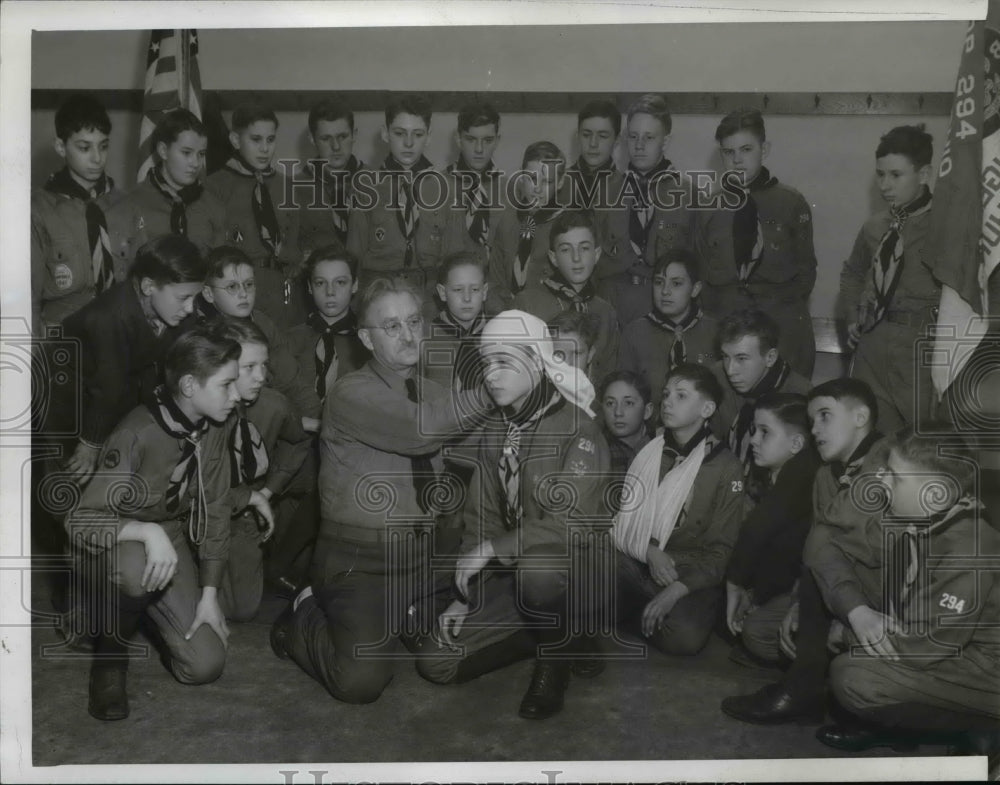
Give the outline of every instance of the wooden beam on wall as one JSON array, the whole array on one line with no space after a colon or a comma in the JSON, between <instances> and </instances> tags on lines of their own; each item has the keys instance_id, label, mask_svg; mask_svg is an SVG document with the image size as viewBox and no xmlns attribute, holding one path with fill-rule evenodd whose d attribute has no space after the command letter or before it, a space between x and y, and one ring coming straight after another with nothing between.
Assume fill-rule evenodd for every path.
<instances>
[{"instance_id":1,"label":"wooden beam on wall","mask_svg":"<svg viewBox=\"0 0 1000 785\"><path fill-rule=\"evenodd\" d=\"M954 96L946 92L902 93L823 92L815 93L758 92L750 93L667 93L665 95L672 113L680 115L722 115L738 108L756 108L769 115L871 115L948 116ZM608 94L540 92L497 92L485 93L446 91L426 92L435 111L454 112L472 101L488 100L502 113L575 113L589 100L611 98L623 112L641 94L631 93ZM373 90L339 91L289 90L285 91L219 90L216 93L224 110L230 110L241 103L257 101L265 103L278 111L307 111L322 98L339 97L356 111L382 111L394 92ZM91 91L108 109L141 112L143 90L112 89ZM32 108L37 109L55 109L74 90L36 89L32 91Z\"/></svg>"}]
</instances>

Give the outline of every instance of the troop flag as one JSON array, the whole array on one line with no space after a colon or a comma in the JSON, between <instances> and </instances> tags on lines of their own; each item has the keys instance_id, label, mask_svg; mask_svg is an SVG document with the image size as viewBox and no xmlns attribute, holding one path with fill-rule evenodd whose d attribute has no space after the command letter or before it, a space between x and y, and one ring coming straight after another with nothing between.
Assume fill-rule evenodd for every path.
<instances>
[{"instance_id":1,"label":"troop flag","mask_svg":"<svg viewBox=\"0 0 1000 785\"><path fill-rule=\"evenodd\" d=\"M936 392L942 397L973 355L989 328L989 321L981 317L1000 316L1000 302L990 302L988 280L1000 261L1000 0L989 0L987 20L969 23L964 40L948 134L936 180L929 259L935 276L943 284L932 372Z\"/></svg>"}]
</instances>

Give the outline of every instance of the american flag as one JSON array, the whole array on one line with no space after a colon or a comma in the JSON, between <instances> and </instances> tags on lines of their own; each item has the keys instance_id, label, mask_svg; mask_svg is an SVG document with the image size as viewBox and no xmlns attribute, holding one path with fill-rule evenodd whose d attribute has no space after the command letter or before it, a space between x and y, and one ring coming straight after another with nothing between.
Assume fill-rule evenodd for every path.
<instances>
[{"instance_id":1,"label":"american flag","mask_svg":"<svg viewBox=\"0 0 1000 785\"><path fill-rule=\"evenodd\" d=\"M142 182L154 162L152 143L152 134L163 115L178 108L186 108L201 119L201 79L197 61L198 45L196 30L152 30L148 52L142 117L140 130L138 182Z\"/></svg>"}]
</instances>

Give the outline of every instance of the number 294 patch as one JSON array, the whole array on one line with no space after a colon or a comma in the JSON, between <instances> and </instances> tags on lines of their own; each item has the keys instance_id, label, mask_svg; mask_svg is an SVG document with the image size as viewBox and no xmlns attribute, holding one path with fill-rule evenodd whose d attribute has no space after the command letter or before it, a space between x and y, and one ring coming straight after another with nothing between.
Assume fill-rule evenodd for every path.
<instances>
[{"instance_id":1,"label":"number 294 patch","mask_svg":"<svg viewBox=\"0 0 1000 785\"><path fill-rule=\"evenodd\" d=\"M963 612L966 600L948 593L942 593L941 598L939 602L939 606L956 612Z\"/></svg>"}]
</instances>

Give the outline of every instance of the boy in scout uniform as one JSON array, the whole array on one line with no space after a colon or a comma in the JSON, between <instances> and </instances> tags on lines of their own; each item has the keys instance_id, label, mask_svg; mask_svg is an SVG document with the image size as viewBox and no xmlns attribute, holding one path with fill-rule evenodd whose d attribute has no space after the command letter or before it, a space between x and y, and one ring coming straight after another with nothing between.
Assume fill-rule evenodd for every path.
<instances>
[{"instance_id":1,"label":"boy in scout uniform","mask_svg":"<svg viewBox=\"0 0 1000 785\"><path fill-rule=\"evenodd\" d=\"M360 261L359 283L362 290L377 276L399 277L407 281L430 300L433 295L438 266L442 258L445 229L450 216L447 178L435 170L423 153L429 138L432 112L429 101L420 95L403 95L393 100L386 109L382 138L389 148L389 153L378 173L365 173L373 176L360 187L355 179L356 199L348 233L347 247Z\"/></svg>"},{"instance_id":2,"label":"boy in scout uniform","mask_svg":"<svg viewBox=\"0 0 1000 785\"><path fill-rule=\"evenodd\" d=\"M739 173L726 182L746 195L737 209L727 208L699 212L696 221L695 248L702 265L702 306L707 314L720 319L738 310L754 308L766 311L780 327L780 353L797 373L811 379L815 356L815 343L808 302L815 282L817 264L813 247L811 210L800 192L777 180L763 164L770 147L759 110L737 110L722 118L715 135L726 170Z\"/></svg>"},{"instance_id":3,"label":"boy in scout uniform","mask_svg":"<svg viewBox=\"0 0 1000 785\"><path fill-rule=\"evenodd\" d=\"M151 401L132 410L112 431L101 452L98 471L65 521L79 574L89 601L92 628L99 630L90 673L88 713L100 720L123 720L129 714L126 680L131 644L144 614L156 627L167 650L167 663L175 679L184 684L204 684L217 680L223 669L229 631L218 598L229 555L229 511L230 465L223 423L235 406L240 344L198 328L180 337L165 356L165 384L158 387Z\"/></svg>"},{"instance_id":4,"label":"boy in scout uniform","mask_svg":"<svg viewBox=\"0 0 1000 785\"><path fill-rule=\"evenodd\" d=\"M273 166L278 120L269 107L248 104L239 106L233 112L230 139L233 150L225 165L207 178L205 188L221 202L225 210L226 244L245 252L256 269L257 307L269 315L280 326L287 327L301 320L305 313L304 295L297 280L300 253L298 249L298 211L279 207L283 204L285 183Z\"/></svg>"},{"instance_id":5,"label":"boy in scout uniform","mask_svg":"<svg viewBox=\"0 0 1000 785\"><path fill-rule=\"evenodd\" d=\"M821 728L816 737L825 744L855 752L877 746L913 746L922 741L949 741L965 751L995 757L1000 749L1000 673L995 666L1000 652L1000 631L994 622L1000 615L1000 575L993 569L976 569L975 560L1000 552L1000 536L990 524L975 491L976 464L961 446L941 454L941 438L922 436L909 427L890 439L884 481L890 490L888 510L882 515L883 530L891 547L886 550L887 592L881 608L885 625L884 635L874 643L864 643L840 624L832 637L848 649L861 643L869 657L857 657L849 649L831 662L830 685L836 700L854 716L843 723ZM930 487L947 490L942 493L927 493Z\"/></svg>"},{"instance_id":6,"label":"boy in scout uniform","mask_svg":"<svg viewBox=\"0 0 1000 785\"><path fill-rule=\"evenodd\" d=\"M308 162L294 184L313 184L314 190L295 190L295 200L299 206L299 247L304 258L319 247L337 244L346 247L354 186L354 175L365 165L353 153L357 135L353 110L337 100L326 100L311 108L308 118L309 135L316 151L316 160ZM317 164L322 168L317 172Z\"/></svg>"},{"instance_id":7,"label":"boy in scout uniform","mask_svg":"<svg viewBox=\"0 0 1000 785\"><path fill-rule=\"evenodd\" d=\"M648 94L641 97L628 108L625 135L629 158L629 164L618 193L612 193L612 209L598 211L598 233L603 247L602 260L597 269L598 288L615 309L621 324L627 324L647 313L650 307L650 284L656 259L670 249L691 246L692 217L689 201L690 184L675 169L665 153L671 139L672 119L665 101L660 95Z\"/></svg>"},{"instance_id":8,"label":"boy in scout uniform","mask_svg":"<svg viewBox=\"0 0 1000 785\"><path fill-rule=\"evenodd\" d=\"M32 193L31 209L32 333L40 337L45 336L45 327L57 325L115 282L124 279L126 271L120 263L116 270L109 238L105 211L121 195L105 172L111 123L103 106L92 96L83 95L70 97L58 109L55 116L56 137L55 150L65 163L64 168L50 176L45 185Z\"/></svg>"},{"instance_id":9,"label":"boy in scout uniform","mask_svg":"<svg viewBox=\"0 0 1000 785\"><path fill-rule=\"evenodd\" d=\"M617 197L621 188L623 176L615 165L614 156L621 134L621 114L613 102L606 100L596 100L588 103L578 113L577 137L581 153L576 162L567 169L567 175L572 187L572 205L575 209L588 210L598 210Z\"/></svg>"},{"instance_id":10,"label":"boy in scout uniform","mask_svg":"<svg viewBox=\"0 0 1000 785\"><path fill-rule=\"evenodd\" d=\"M453 213L446 243L448 255L459 252L474 254L485 269L488 263L496 227L504 200L503 188L504 180L494 163L493 156L500 139L500 115L490 103L465 105L460 111L457 118L456 143L460 152L458 160L447 168L451 196L447 208Z\"/></svg>"},{"instance_id":11,"label":"boy in scout uniform","mask_svg":"<svg viewBox=\"0 0 1000 785\"><path fill-rule=\"evenodd\" d=\"M883 135L876 150L876 175L881 195L890 208L867 219L841 272L841 304L848 327L848 339L855 349L850 374L869 383L879 401L880 427L887 434L930 414L926 407L933 399L929 366L921 362L919 372L914 372L916 342L928 325L934 324L942 287L931 271L926 252L931 224L932 196L927 184L931 175L932 139L920 126L900 126ZM926 406L922 411L915 410L916 403Z\"/></svg>"},{"instance_id":12,"label":"boy in scout uniform","mask_svg":"<svg viewBox=\"0 0 1000 785\"><path fill-rule=\"evenodd\" d=\"M181 235L192 241L202 255L226 242L225 209L221 202L201 184L200 179L203 175L208 141L206 128L195 115L185 109L178 109L164 115L151 136L155 161L146 178L112 206L107 215L112 252L116 257L115 265L126 271L130 268L139 249L150 241L168 234Z\"/></svg>"},{"instance_id":13,"label":"boy in scout uniform","mask_svg":"<svg viewBox=\"0 0 1000 785\"><path fill-rule=\"evenodd\" d=\"M561 711L574 657L592 650L576 629L587 628L585 620L595 610L584 586L601 587L589 567L600 560L595 551L603 547L600 537L592 542L572 532L571 526L606 528L604 481L609 465L606 442L591 408L595 390L582 372L555 359L553 343L542 320L516 309L496 315L483 330L480 351L485 364L486 386L503 416L489 420L478 443L478 476L464 509L465 527L453 587L438 596L440 613L433 633L423 638L418 649L417 667L422 676L435 683L460 683L534 655L535 669L517 713L524 719L544 719ZM552 616L557 623L530 628L539 615ZM555 486L560 485L571 503L556 502ZM589 597L578 606L570 598ZM596 675L600 668L592 668L587 675Z\"/></svg>"}]
</instances>

